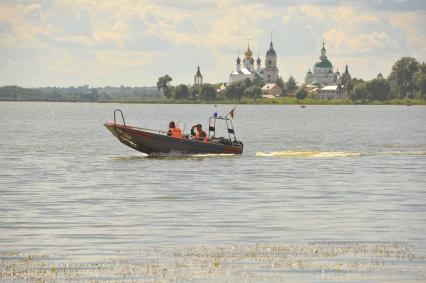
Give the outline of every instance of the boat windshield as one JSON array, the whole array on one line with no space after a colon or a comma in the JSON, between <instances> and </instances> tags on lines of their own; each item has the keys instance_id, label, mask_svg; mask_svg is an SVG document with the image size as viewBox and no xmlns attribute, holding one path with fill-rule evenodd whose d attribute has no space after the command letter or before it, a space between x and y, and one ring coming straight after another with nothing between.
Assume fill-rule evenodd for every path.
<instances>
[{"instance_id":1,"label":"boat windshield","mask_svg":"<svg viewBox=\"0 0 426 283\"><path fill-rule=\"evenodd\" d=\"M213 139L217 138L226 139L230 141L231 142L236 140L236 138L232 120L229 119L225 117L218 116L212 116L209 120L209 139Z\"/></svg>"}]
</instances>

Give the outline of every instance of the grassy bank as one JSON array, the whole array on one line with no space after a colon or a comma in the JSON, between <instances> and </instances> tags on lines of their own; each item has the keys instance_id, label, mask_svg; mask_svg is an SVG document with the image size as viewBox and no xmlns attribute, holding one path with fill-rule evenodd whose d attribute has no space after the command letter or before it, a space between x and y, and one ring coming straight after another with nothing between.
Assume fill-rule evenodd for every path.
<instances>
[{"instance_id":1,"label":"grassy bank","mask_svg":"<svg viewBox=\"0 0 426 283\"><path fill-rule=\"evenodd\" d=\"M220 99L212 101L204 100L182 100L166 99L140 100L127 100L109 101L107 102L122 103L151 104L239 104L262 105L269 105L273 104L278 105L345 105L426 105L426 99L396 99L384 101L355 101L348 99L343 100L339 99L331 100L324 100L312 98L307 98L303 100L298 100L293 97L281 97L279 98L269 99L263 98L255 100L246 98L239 100L230 100Z\"/></svg>"}]
</instances>

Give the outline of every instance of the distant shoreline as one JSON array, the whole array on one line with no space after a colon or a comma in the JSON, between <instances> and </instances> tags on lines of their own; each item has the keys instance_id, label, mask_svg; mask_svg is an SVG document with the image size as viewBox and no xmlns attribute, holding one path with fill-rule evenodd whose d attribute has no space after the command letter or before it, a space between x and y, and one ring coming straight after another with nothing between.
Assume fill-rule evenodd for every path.
<instances>
[{"instance_id":1,"label":"distant shoreline","mask_svg":"<svg viewBox=\"0 0 426 283\"><path fill-rule=\"evenodd\" d=\"M404 105L408 106L415 105L426 105L426 100L417 98L413 99L395 99L383 101L365 101L339 100L338 99L328 100L314 99L308 98L304 100L298 100L293 97L282 97L278 98L270 99L262 98L255 101L252 99L230 100L213 100L209 101L205 100L184 100L162 99L128 100L89 101L81 100L51 100L47 99L43 100L18 100L20 99L13 100L9 99L0 101L5 102L61 102L76 103L80 102L99 103L111 103L134 104L197 104L195 105L204 104L225 104L233 105L237 104L246 105Z\"/></svg>"}]
</instances>

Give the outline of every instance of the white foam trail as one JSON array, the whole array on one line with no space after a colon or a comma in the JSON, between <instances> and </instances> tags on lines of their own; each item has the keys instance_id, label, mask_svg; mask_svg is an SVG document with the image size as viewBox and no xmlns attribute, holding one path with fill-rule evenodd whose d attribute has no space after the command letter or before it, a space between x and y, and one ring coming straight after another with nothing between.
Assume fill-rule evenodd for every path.
<instances>
[{"instance_id":1,"label":"white foam trail","mask_svg":"<svg viewBox=\"0 0 426 283\"><path fill-rule=\"evenodd\" d=\"M257 151L256 156L265 157L305 157L320 158L341 157L357 157L361 155L361 153L355 152L332 152L310 151L304 150L296 151L292 150L288 150L286 151L281 151L266 153L262 152L258 152Z\"/></svg>"},{"instance_id":2,"label":"white foam trail","mask_svg":"<svg viewBox=\"0 0 426 283\"><path fill-rule=\"evenodd\" d=\"M422 156L426 155L426 151L402 151L380 152L363 153L357 152L347 152L335 151L337 152L332 151L328 152L324 151L314 151L302 150L298 151L294 150L289 150L285 151L279 151L266 153L264 152L257 152L255 156L264 157L297 157L318 158L322 158L345 157L349 157L370 156Z\"/></svg>"},{"instance_id":3,"label":"white foam trail","mask_svg":"<svg viewBox=\"0 0 426 283\"><path fill-rule=\"evenodd\" d=\"M176 151L170 151L172 152L165 153L159 152L155 152L148 155L148 156L153 157L187 157L191 155L187 154L186 154L182 152Z\"/></svg>"},{"instance_id":4,"label":"white foam trail","mask_svg":"<svg viewBox=\"0 0 426 283\"><path fill-rule=\"evenodd\" d=\"M390 152L381 152L373 154L375 155L386 155L403 156L421 156L426 155L426 152L422 151L394 151Z\"/></svg>"},{"instance_id":5,"label":"white foam trail","mask_svg":"<svg viewBox=\"0 0 426 283\"><path fill-rule=\"evenodd\" d=\"M216 154L211 153L201 154L196 154L186 153L175 151L171 151L173 152L165 153L153 153L148 156L152 157L156 157L175 158L189 158L208 157L227 157L234 156L237 154L222 154L224 153Z\"/></svg>"},{"instance_id":6,"label":"white foam trail","mask_svg":"<svg viewBox=\"0 0 426 283\"><path fill-rule=\"evenodd\" d=\"M231 157L237 155L235 154L227 154L222 153L218 154L198 154L190 155L193 157Z\"/></svg>"}]
</instances>

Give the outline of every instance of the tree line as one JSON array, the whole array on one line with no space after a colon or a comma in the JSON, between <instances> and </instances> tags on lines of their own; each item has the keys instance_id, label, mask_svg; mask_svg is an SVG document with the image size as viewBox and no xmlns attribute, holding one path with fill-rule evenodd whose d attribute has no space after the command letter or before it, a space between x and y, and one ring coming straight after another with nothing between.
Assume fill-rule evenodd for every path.
<instances>
[{"instance_id":1,"label":"tree line","mask_svg":"<svg viewBox=\"0 0 426 283\"><path fill-rule=\"evenodd\" d=\"M344 86L344 90L348 97L355 102L384 101L393 99L420 98L426 99L426 67L425 63L419 63L415 58L409 57L404 57L395 62L392 68L390 75L386 79L381 75L374 79L367 81L356 78L352 78L343 74L340 80L340 84ZM265 84L263 78L256 74L253 80L248 79L228 84L224 90L220 89L221 85L216 85L208 84L189 86L181 84L177 86L170 85L172 78L168 75L159 78L157 84L157 89L168 98L180 100L189 99L195 100L199 99L204 100L226 99L231 100L239 100L243 98L251 98L255 100L261 97L262 93L261 89ZM294 78L291 75L285 84L281 77L276 83L282 90L280 96L295 96L297 100L302 100L309 96L304 84L298 87ZM312 98L317 98L317 94L311 94Z\"/></svg>"},{"instance_id":2,"label":"tree line","mask_svg":"<svg viewBox=\"0 0 426 283\"><path fill-rule=\"evenodd\" d=\"M84 86L74 87L64 87L66 88L56 87L26 88L15 86L6 86L0 87L0 100L7 101L69 101L96 102L119 101L131 101L158 98L159 96L157 89L154 87L130 87L126 86L114 87L109 86L96 88L85 85Z\"/></svg>"},{"instance_id":3,"label":"tree line","mask_svg":"<svg viewBox=\"0 0 426 283\"><path fill-rule=\"evenodd\" d=\"M252 80L248 78L244 80L239 81L228 84L206 84L189 86L184 84L180 84L176 86L171 85L172 79L169 75L165 75L159 78L157 82L157 88L160 93L169 99L182 100L190 99L195 101L200 100L221 100L225 99L230 100L239 100L243 98L250 98L256 100L262 96L262 88L265 84L264 80L260 75L256 74ZM294 92L297 88L295 80L291 75L286 85L281 77L276 83L282 89L281 96L286 96L290 92Z\"/></svg>"},{"instance_id":4,"label":"tree line","mask_svg":"<svg viewBox=\"0 0 426 283\"><path fill-rule=\"evenodd\" d=\"M164 95L167 99L202 101L227 100L238 100L245 98L256 100L262 96L262 87L266 84L262 77L256 74L252 80L248 79L228 84L206 84L189 86L184 84L172 85L172 77L165 75L159 78L156 87L129 87L125 86L92 88L86 85L77 87L62 88L58 87L32 88L24 88L17 86L8 86L0 87L0 100L23 101L88 101L92 102L113 101L141 101L147 99L155 100ZM349 98L355 102L366 103L370 101L384 101L393 99L420 98L426 99L426 64L418 62L414 57L403 57L394 63L390 75L386 78L380 76L367 82L361 79L342 76L340 82ZM298 87L294 78L290 76L285 83L281 77L276 83L282 90L280 96L295 96L299 101L304 99L309 95L304 85ZM312 98L316 98L315 94L311 94Z\"/></svg>"},{"instance_id":5,"label":"tree line","mask_svg":"<svg viewBox=\"0 0 426 283\"><path fill-rule=\"evenodd\" d=\"M392 99L421 98L426 99L426 63L419 63L415 58L409 57L403 57L394 63L390 75L386 78L380 75L376 78L369 81L365 81L361 79L353 78L348 80L344 83L346 91L351 100L365 102L377 100L380 101L384 101Z\"/></svg>"}]
</instances>

